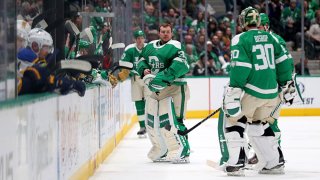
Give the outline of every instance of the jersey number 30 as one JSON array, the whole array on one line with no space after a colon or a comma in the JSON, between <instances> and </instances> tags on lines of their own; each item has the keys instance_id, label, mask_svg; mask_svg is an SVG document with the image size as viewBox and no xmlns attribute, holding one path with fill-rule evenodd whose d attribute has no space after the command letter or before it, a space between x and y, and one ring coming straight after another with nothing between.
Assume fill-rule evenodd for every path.
<instances>
[{"instance_id":1,"label":"jersey number 30","mask_svg":"<svg viewBox=\"0 0 320 180\"><path fill-rule=\"evenodd\" d=\"M274 51L274 48L272 44L267 44L261 45L263 44L256 44L258 45L254 45L252 49L252 52L256 52L258 53L256 56L256 58L258 62L259 63L255 64L255 69L258 70L263 70L268 68L273 69L275 69ZM262 61L262 63L260 66L260 62L258 61ZM257 52L258 50L260 53Z\"/></svg>"}]
</instances>

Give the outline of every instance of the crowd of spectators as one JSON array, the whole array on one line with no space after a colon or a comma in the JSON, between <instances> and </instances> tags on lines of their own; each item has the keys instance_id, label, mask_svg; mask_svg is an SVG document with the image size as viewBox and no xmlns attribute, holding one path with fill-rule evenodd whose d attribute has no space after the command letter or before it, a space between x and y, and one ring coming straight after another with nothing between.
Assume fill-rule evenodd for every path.
<instances>
[{"instance_id":1,"label":"crowd of spectators","mask_svg":"<svg viewBox=\"0 0 320 180\"><path fill-rule=\"evenodd\" d=\"M185 51L191 67L189 74L194 76L203 75L225 75L224 64L230 61L230 48L232 36L242 32L238 22L233 21L238 17L233 17L234 7L238 13L243 9L249 6L253 6L261 12L265 13L267 8L270 21L271 30L283 37L287 44L289 50L301 51L301 2L303 2L304 8L304 28L306 45L310 45L315 52L312 58L316 59L320 59L320 55L317 50L320 44L320 16L319 1L315 0L306 0L302 1L292 0L273 0L269 1L261 0L239 0L235 6L232 0L224 0L225 4L225 11L217 13L212 0L208 1L207 14L205 14L205 0L171 0L166 1L150 0L144 0L142 5L140 0L132 0L132 30L140 28L145 31L147 42L158 38L157 33L159 23L166 22L170 22L174 28L174 39L178 40L182 43L182 47ZM65 4L65 14L82 30L82 18L78 12L112 12L111 0L86 0L85 7L80 0L68 0ZM90 27L96 38L95 45L99 44L102 39L103 35L107 32L112 20L107 18L94 17L90 19ZM42 0L31 0L20 2L19 14L27 19L40 12ZM71 43L66 43L66 48L73 48ZM182 9L180 9L180 3L182 3ZM207 16L207 21L204 20Z\"/></svg>"}]
</instances>

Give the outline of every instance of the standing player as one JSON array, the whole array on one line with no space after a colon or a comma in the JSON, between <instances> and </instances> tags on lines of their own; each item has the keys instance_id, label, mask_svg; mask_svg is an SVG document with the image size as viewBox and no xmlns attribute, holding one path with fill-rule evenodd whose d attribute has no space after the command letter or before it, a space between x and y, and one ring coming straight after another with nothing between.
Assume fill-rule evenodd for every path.
<instances>
[{"instance_id":1,"label":"standing player","mask_svg":"<svg viewBox=\"0 0 320 180\"><path fill-rule=\"evenodd\" d=\"M270 33L256 29L260 26L260 19L259 12L251 6L241 11L240 18L241 27L247 31L237 35L232 39L231 52L231 60L230 83L226 89L223 101L223 109L225 114L223 131L224 140L223 145L228 153L228 157L224 163L227 174L233 176L244 175L243 168L245 166L247 143L244 134L246 127L249 140L257 155L260 162L260 166L259 173L268 174L280 174L284 173L284 161L282 152L277 141L274 133L268 123L270 115L278 104L278 83L287 94L287 85L291 80L292 69L291 68L291 62L281 48L279 44Z\"/></svg>"},{"instance_id":2,"label":"standing player","mask_svg":"<svg viewBox=\"0 0 320 180\"><path fill-rule=\"evenodd\" d=\"M291 62L291 71L293 72L294 67L293 60L291 55L286 47L286 43L281 36L278 35L271 31L270 32L270 28L269 24L270 24L269 20L268 15L264 13L260 13L260 17L261 21L260 25L258 28L259 30L263 30L270 33L280 45L282 50L288 57L288 61ZM272 130L274 132L280 146L281 140L281 132L278 126L278 122L277 119L279 118L280 112L281 99L279 96L279 105L275 110L270 116L268 121ZM258 160L256 153L252 158L248 159L248 163L251 164L255 164L259 161ZM291 95L289 105L291 105L293 101L294 95ZM281 76L281 74L277 74L280 76ZM288 96L287 99L289 99Z\"/></svg>"},{"instance_id":3,"label":"standing player","mask_svg":"<svg viewBox=\"0 0 320 180\"><path fill-rule=\"evenodd\" d=\"M165 160L174 163L189 163L189 158L190 150L188 140L184 137L170 131L167 131L164 127L168 125L179 130L186 130L183 121L185 117L187 102L189 98L189 90L187 83L183 77L190 70L184 53L181 49L181 43L172 39L172 25L165 23L160 25L159 32L160 40L156 40L149 43L142 51L138 64L138 71L148 86L152 93L147 99L146 103L146 107L147 118L146 123L148 135L153 145L147 156L154 162Z\"/></svg>"},{"instance_id":4,"label":"standing player","mask_svg":"<svg viewBox=\"0 0 320 180\"><path fill-rule=\"evenodd\" d=\"M122 56L119 62L123 61L128 62L133 64L133 67L131 79L131 91L132 99L135 103L137 113L140 127L140 129L137 133L137 135L142 136L146 135L145 116L145 103L146 97L150 95L151 93L147 87L145 87L145 85L143 81L140 77L137 71L137 63L139 59L139 56L142 50L145 46L145 36L143 31L142 30L138 30L134 32L135 43L128 45L125 49L125 51ZM129 75L130 71L126 69L122 69L118 74L118 78L120 81L124 81Z\"/></svg>"}]
</instances>

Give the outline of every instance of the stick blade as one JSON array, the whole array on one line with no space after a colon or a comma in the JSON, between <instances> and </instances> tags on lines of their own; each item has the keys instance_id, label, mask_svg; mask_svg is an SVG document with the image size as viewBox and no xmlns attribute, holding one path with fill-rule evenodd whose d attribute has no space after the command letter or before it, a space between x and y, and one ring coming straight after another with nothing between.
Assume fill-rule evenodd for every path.
<instances>
[{"instance_id":1,"label":"stick blade","mask_svg":"<svg viewBox=\"0 0 320 180\"><path fill-rule=\"evenodd\" d=\"M68 71L77 71L81 73L88 74L90 74L92 69L91 63L87 61L81 60L61 60L58 64L59 70Z\"/></svg>"}]
</instances>

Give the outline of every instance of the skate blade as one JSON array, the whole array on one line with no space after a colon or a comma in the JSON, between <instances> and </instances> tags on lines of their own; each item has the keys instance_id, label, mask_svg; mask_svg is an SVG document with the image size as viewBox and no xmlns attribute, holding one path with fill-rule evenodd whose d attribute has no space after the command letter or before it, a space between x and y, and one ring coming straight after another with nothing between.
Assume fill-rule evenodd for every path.
<instances>
[{"instance_id":1,"label":"skate blade","mask_svg":"<svg viewBox=\"0 0 320 180\"><path fill-rule=\"evenodd\" d=\"M172 164L186 164L190 163L190 162L189 158L185 158L181 159L176 159L171 161Z\"/></svg>"},{"instance_id":2,"label":"skate blade","mask_svg":"<svg viewBox=\"0 0 320 180\"><path fill-rule=\"evenodd\" d=\"M227 175L230 176L245 176L244 170L242 169L240 169L240 170L232 172L227 172Z\"/></svg>"},{"instance_id":3,"label":"skate blade","mask_svg":"<svg viewBox=\"0 0 320 180\"><path fill-rule=\"evenodd\" d=\"M277 175L281 174L285 174L284 167L285 166L282 166L276 169L265 170L263 169L259 171L259 174L273 174Z\"/></svg>"},{"instance_id":4,"label":"skate blade","mask_svg":"<svg viewBox=\"0 0 320 180\"><path fill-rule=\"evenodd\" d=\"M141 139L143 139L147 138L147 135L146 134L144 135L139 135L137 136Z\"/></svg>"},{"instance_id":5,"label":"skate blade","mask_svg":"<svg viewBox=\"0 0 320 180\"><path fill-rule=\"evenodd\" d=\"M153 160L154 163L162 163L171 162L165 158L160 158L162 159Z\"/></svg>"}]
</instances>

